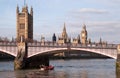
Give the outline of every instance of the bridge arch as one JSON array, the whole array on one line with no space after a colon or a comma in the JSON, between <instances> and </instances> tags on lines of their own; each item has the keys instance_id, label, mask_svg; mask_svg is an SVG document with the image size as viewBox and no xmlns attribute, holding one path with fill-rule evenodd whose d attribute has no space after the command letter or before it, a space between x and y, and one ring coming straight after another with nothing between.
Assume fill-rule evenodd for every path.
<instances>
[{"instance_id":1,"label":"bridge arch","mask_svg":"<svg viewBox=\"0 0 120 78\"><path fill-rule=\"evenodd\" d=\"M79 48L72 48L72 50L84 51L98 54L109 57L115 59L117 59L117 53L116 52L112 52L114 51L110 49L111 50L105 49L91 49ZM109 52L108 53L108 51L109 51Z\"/></svg>"},{"instance_id":2,"label":"bridge arch","mask_svg":"<svg viewBox=\"0 0 120 78\"><path fill-rule=\"evenodd\" d=\"M113 53L115 52L112 53L113 52L110 53L105 52L106 50L105 48L102 53L101 50L102 49L95 50L97 49L93 49L79 48L71 48L70 51L80 51L81 52L82 51L94 53L98 54L109 57L115 59L117 59L117 53ZM64 52L68 52L70 50L66 48L54 48L52 49L46 50L38 52L32 54L28 54L28 58L38 55L42 55L45 54L43 55L48 54L57 53Z\"/></svg>"},{"instance_id":3,"label":"bridge arch","mask_svg":"<svg viewBox=\"0 0 120 78\"><path fill-rule=\"evenodd\" d=\"M10 55L11 56L16 57L18 55L16 53L8 51L1 49L0 48L0 52L6 54Z\"/></svg>"}]
</instances>

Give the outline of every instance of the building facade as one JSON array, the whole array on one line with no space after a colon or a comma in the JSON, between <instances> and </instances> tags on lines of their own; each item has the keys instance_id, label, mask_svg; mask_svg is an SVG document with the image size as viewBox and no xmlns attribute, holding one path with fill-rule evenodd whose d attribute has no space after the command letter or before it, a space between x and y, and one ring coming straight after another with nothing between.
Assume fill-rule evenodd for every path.
<instances>
[{"instance_id":1,"label":"building facade","mask_svg":"<svg viewBox=\"0 0 120 78\"><path fill-rule=\"evenodd\" d=\"M56 36L54 32L52 39L52 42L56 42Z\"/></svg>"},{"instance_id":2,"label":"building facade","mask_svg":"<svg viewBox=\"0 0 120 78\"><path fill-rule=\"evenodd\" d=\"M27 5L23 7L21 12L20 13L19 8L17 5L16 14L16 18L17 16L16 21L17 22L16 25L17 23L16 28L17 32L16 30L17 34L16 32L16 38L17 42L20 42L22 37L23 41L30 42L34 41L33 40L33 10L32 6L29 14Z\"/></svg>"},{"instance_id":3,"label":"building facade","mask_svg":"<svg viewBox=\"0 0 120 78\"><path fill-rule=\"evenodd\" d=\"M87 42L87 34L86 25L84 23L81 33L81 44L86 44Z\"/></svg>"},{"instance_id":4,"label":"building facade","mask_svg":"<svg viewBox=\"0 0 120 78\"><path fill-rule=\"evenodd\" d=\"M63 31L60 37L58 37L58 43L61 44L66 43L70 43L70 39L67 34L66 29L65 22L64 25Z\"/></svg>"},{"instance_id":5,"label":"building facade","mask_svg":"<svg viewBox=\"0 0 120 78\"><path fill-rule=\"evenodd\" d=\"M72 43L76 45L76 44L80 44L80 36L79 34L77 38L73 38L73 39Z\"/></svg>"}]
</instances>

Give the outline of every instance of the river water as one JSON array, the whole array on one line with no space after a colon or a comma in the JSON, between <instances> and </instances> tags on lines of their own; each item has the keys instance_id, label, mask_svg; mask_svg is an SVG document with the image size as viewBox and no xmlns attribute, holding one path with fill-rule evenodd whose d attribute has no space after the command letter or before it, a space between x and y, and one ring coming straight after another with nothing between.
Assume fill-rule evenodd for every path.
<instances>
[{"instance_id":1,"label":"river water","mask_svg":"<svg viewBox=\"0 0 120 78\"><path fill-rule=\"evenodd\" d=\"M50 64L56 67L55 68L54 70L46 71L42 71L38 69L34 69L24 70L14 71L14 68L13 61L4 61L0 62L0 78L116 78L116 71L115 73L116 69L115 64L116 64L116 60L112 59L73 59L69 60L52 60L51 59Z\"/></svg>"}]
</instances>

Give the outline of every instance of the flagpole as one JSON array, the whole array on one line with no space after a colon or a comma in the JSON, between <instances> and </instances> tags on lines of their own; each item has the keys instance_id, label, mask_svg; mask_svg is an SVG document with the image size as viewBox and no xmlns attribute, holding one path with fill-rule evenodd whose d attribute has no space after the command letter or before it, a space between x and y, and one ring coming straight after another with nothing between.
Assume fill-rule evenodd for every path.
<instances>
[{"instance_id":1,"label":"flagpole","mask_svg":"<svg viewBox=\"0 0 120 78\"><path fill-rule=\"evenodd\" d=\"M24 0L24 7L26 4L26 0Z\"/></svg>"}]
</instances>

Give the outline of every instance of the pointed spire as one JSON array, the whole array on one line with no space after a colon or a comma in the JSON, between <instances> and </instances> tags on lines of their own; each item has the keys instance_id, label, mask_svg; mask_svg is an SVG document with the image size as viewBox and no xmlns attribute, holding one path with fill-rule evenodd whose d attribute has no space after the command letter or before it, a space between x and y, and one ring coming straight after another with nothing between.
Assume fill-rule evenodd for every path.
<instances>
[{"instance_id":1,"label":"pointed spire","mask_svg":"<svg viewBox=\"0 0 120 78\"><path fill-rule=\"evenodd\" d=\"M101 45L102 41L102 38L100 36L100 40L99 42Z\"/></svg>"},{"instance_id":2,"label":"pointed spire","mask_svg":"<svg viewBox=\"0 0 120 78\"><path fill-rule=\"evenodd\" d=\"M19 13L19 6L17 4L16 12Z\"/></svg>"},{"instance_id":3,"label":"pointed spire","mask_svg":"<svg viewBox=\"0 0 120 78\"><path fill-rule=\"evenodd\" d=\"M64 22L64 25L63 32L66 32L66 26Z\"/></svg>"},{"instance_id":4,"label":"pointed spire","mask_svg":"<svg viewBox=\"0 0 120 78\"><path fill-rule=\"evenodd\" d=\"M86 25L84 23L83 26L82 31L86 31L84 32L88 31L86 29Z\"/></svg>"},{"instance_id":5,"label":"pointed spire","mask_svg":"<svg viewBox=\"0 0 120 78\"><path fill-rule=\"evenodd\" d=\"M30 14L33 15L33 7L31 5L31 9Z\"/></svg>"},{"instance_id":6,"label":"pointed spire","mask_svg":"<svg viewBox=\"0 0 120 78\"><path fill-rule=\"evenodd\" d=\"M24 0L24 7L26 4L26 0Z\"/></svg>"},{"instance_id":7,"label":"pointed spire","mask_svg":"<svg viewBox=\"0 0 120 78\"><path fill-rule=\"evenodd\" d=\"M83 29L87 30L86 29L86 25L84 24L83 24Z\"/></svg>"},{"instance_id":8,"label":"pointed spire","mask_svg":"<svg viewBox=\"0 0 120 78\"><path fill-rule=\"evenodd\" d=\"M89 44L91 44L91 38L89 38L88 41Z\"/></svg>"},{"instance_id":9,"label":"pointed spire","mask_svg":"<svg viewBox=\"0 0 120 78\"><path fill-rule=\"evenodd\" d=\"M63 38L67 38L66 26L64 22L64 28L63 29L62 36Z\"/></svg>"},{"instance_id":10,"label":"pointed spire","mask_svg":"<svg viewBox=\"0 0 120 78\"><path fill-rule=\"evenodd\" d=\"M26 3L26 8L25 6L27 13L28 11L28 5Z\"/></svg>"},{"instance_id":11,"label":"pointed spire","mask_svg":"<svg viewBox=\"0 0 120 78\"><path fill-rule=\"evenodd\" d=\"M52 39L53 42L56 42L56 36L54 32Z\"/></svg>"},{"instance_id":12,"label":"pointed spire","mask_svg":"<svg viewBox=\"0 0 120 78\"><path fill-rule=\"evenodd\" d=\"M80 35L78 35L77 39L80 39Z\"/></svg>"},{"instance_id":13,"label":"pointed spire","mask_svg":"<svg viewBox=\"0 0 120 78\"><path fill-rule=\"evenodd\" d=\"M28 12L28 6L27 5L22 8L22 12Z\"/></svg>"},{"instance_id":14,"label":"pointed spire","mask_svg":"<svg viewBox=\"0 0 120 78\"><path fill-rule=\"evenodd\" d=\"M79 44L81 42L80 37L80 36L79 34L77 38L78 42Z\"/></svg>"}]
</instances>

